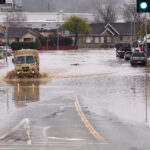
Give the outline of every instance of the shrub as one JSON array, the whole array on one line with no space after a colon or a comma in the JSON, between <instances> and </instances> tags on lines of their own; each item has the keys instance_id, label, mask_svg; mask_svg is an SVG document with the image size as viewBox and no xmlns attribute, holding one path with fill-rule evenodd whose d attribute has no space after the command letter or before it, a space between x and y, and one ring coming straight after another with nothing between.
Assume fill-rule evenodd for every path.
<instances>
[{"instance_id":1,"label":"shrub","mask_svg":"<svg viewBox=\"0 0 150 150\"><path fill-rule=\"evenodd\" d=\"M36 39L36 46L37 48L41 46L41 43L39 39Z\"/></svg>"},{"instance_id":2,"label":"shrub","mask_svg":"<svg viewBox=\"0 0 150 150\"><path fill-rule=\"evenodd\" d=\"M11 44L11 48L14 50L27 49L37 49L39 44L36 42L14 42Z\"/></svg>"},{"instance_id":3,"label":"shrub","mask_svg":"<svg viewBox=\"0 0 150 150\"><path fill-rule=\"evenodd\" d=\"M59 36L59 45L62 46L68 46L72 45L73 41L72 38L68 37L65 37ZM48 43L52 46L57 45L57 36L52 37L50 39L50 43Z\"/></svg>"}]
</instances>

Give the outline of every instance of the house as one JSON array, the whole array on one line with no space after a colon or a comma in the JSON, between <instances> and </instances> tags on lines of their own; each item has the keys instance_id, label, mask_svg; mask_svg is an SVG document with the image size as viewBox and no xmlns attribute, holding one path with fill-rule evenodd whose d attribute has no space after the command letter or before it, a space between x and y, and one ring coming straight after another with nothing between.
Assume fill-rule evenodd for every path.
<instances>
[{"instance_id":1,"label":"house","mask_svg":"<svg viewBox=\"0 0 150 150\"><path fill-rule=\"evenodd\" d=\"M50 37L48 36L52 36L57 34L57 29L49 29L49 30L41 28L42 29L34 28L34 30L35 30L43 36L43 37L48 38ZM59 30L59 34L61 34L61 29L59 28L58 32Z\"/></svg>"},{"instance_id":2,"label":"house","mask_svg":"<svg viewBox=\"0 0 150 150\"><path fill-rule=\"evenodd\" d=\"M90 36L84 37L85 36L80 36L78 42L78 47L81 48L104 48L115 47L115 44L119 42L126 42L130 43L131 41L131 32L133 35L133 26L131 29L131 23L129 22L125 23L113 23L109 24L103 23L98 23L90 24L91 30L91 32ZM137 25L136 23L136 27L137 29Z\"/></svg>"},{"instance_id":3,"label":"house","mask_svg":"<svg viewBox=\"0 0 150 150\"><path fill-rule=\"evenodd\" d=\"M35 42L36 40L40 35L40 33L39 33L35 30L29 28L25 28L21 27L22 28L8 28L8 35L9 43L16 42L14 41L25 42Z\"/></svg>"}]
</instances>

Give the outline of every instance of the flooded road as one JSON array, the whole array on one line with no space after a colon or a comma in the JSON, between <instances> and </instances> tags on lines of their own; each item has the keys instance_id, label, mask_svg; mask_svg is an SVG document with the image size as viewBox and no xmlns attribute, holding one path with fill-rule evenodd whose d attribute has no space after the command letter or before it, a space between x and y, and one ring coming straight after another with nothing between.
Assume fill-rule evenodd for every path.
<instances>
[{"instance_id":1,"label":"flooded road","mask_svg":"<svg viewBox=\"0 0 150 150\"><path fill-rule=\"evenodd\" d=\"M18 79L12 80L4 80L5 74L13 69L13 65L10 59L7 65L4 60L0 62L0 136L0 150L8 149L9 150L14 149L16 150L37 149L80 150L97 150L101 149L106 150L150 150L150 101L150 63L145 67L139 66L135 67L131 67L129 62L116 58L114 49L110 50L90 50L68 51L62 51L40 52L40 69L41 73L45 72L50 76L42 79L32 79L24 80Z\"/></svg>"}]
</instances>

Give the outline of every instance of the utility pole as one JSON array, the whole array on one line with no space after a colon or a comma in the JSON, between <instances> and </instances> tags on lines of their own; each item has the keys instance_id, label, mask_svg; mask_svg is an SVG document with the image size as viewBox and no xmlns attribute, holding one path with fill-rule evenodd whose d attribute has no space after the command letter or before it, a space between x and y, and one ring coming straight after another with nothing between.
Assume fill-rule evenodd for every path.
<instances>
[{"instance_id":1,"label":"utility pole","mask_svg":"<svg viewBox=\"0 0 150 150\"><path fill-rule=\"evenodd\" d=\"M6 34L5 32L6 40L6 63L8 63L8 6L6 9Z\"/></svg>"},{"instance_id":2,"label":"utility pole","mask_svg":"<svg viewBox=\"0 0 150 150\"><path fill-rule=\"evenodd\" d=\"M49 40L48 42L48 36L47 39L47 51L49 46L48 44Z\"/></svg>"},{"instance_id":3,"label":"utility pole","mask_svg":"<svg viewBox=\"0 0 150 150\"><path fill-rule=\"evenodd\" d=\"M148 121L148 94L147 96L148 92L147 89L148 89L147 76L147 69L146 71L146 86L145 84L146 88L145 91L146 91L145 95L146 97L145 101L146 99L146 104L145 102L146 106L144 107L146 108L145 112L146 110L146 120L145 120L147 125Z\"/></svg>"},{"instance_id":4,"label":"utility pole","mask_svg":"<svg viewBox=\"0 0 150 150\"><path fill-rule=\"evenodd\" d=\"M132 16L133 14L133 17L131 17L131 44L133 46L134 45L135 46L134 42L135 44L136 35L135 37L136 31L136 22L135 24L136 20L136 10L135 3L130 3L130 9L134 9L134 10L132 15L130 11L130 15Z\"/></svg>"},{"instance_id":5,"label":"utility pole","mask_svg":"<svg viewBox=\"0 0 150 150\"><path fill-rule=\"evenodd\" d=\"M57 50L59 50L59 12L57 15Z\"/></svg>"},{"instance_id":6,"label":"utility pole","mask_svg":"<svg viewBox=\"0 0 150 150\"><path fill-rule=\"evenodd\" d=\"M134 12L134 48L135 46L136 34L136 25L135 21L136 17L136 13L135 15L136 11L135 13L136 9Z\"/></svg>"},{"instance_id":7,"label":"utility pole","mask_svg":"<svg viewBox=\"0 0 150 150\"><path fill-rule=\"evenodd\" d=\"M50 10L50 3L48 1L48 13Z\"/></svg>"},{"instance_id":8,"label":"utility pole","mask_svg":"<svg viewBox=\"0 0 150 150\"><path fill-rule=\"evenodd\" d=\"M131 38L130 40L131 44L131 48L133 45L133 30L132 26L133 22L132 24L132 18L131 21L131 35L130 39Z\"/></svg>"},{"instance_id":9,"label":"utility pole","mask_svg":"<svg viewBox=\"0 0 150 150\"><path fill-rule=\"evenodd\" d=\"M13 0L13 10L15 10L15 0Z\"/></svg>"},{"instance_id":10,"label":"utility pole","mask_svg":"<svg viewBox=\"0 0 150 150\"><path fill-rule=\"evenodd\" d=\"M131 4L134 6L134 26L133 37L134 47L135 49L135 45L136 35L136 8L135 3Z\"/></svg>"},{"instance_id":11,"label":"utility pole","mask_svg":"<svg viewBox=\"0 0 150 150\"><path fill-rule=\"evenodd\" d=\"M6 46L5 44L6 48L6 63L8 63L8 57L7 59L8 53L7 55L8 45L8 20L7 22L8 16L8 11L7 9L6 19L7 17L6 22L6 34L5 32L6 40Z\"/></svg>"},{"instance_id":12,"label":"utility pole","mask_svg":"<svg viewBox=\"0 0 150 150\"><path fill-rule=\"evenodd\" d=\"M145 48L146 58L148 54L147 47L147 17L145 20Z\"/></svg>"}]
</instances>

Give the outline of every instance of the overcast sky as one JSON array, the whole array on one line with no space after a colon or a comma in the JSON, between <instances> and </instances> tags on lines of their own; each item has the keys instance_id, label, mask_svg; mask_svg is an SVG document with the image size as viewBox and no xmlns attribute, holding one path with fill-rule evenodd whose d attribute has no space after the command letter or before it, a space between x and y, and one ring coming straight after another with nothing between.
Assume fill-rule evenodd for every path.
<instances>
[{"instance_id":1,"label":"overcast sky","mask_svg":"<svg viewBox=\"0 0 150 150\"><path fill-rule=\"evenodd\" d=\"M96 5L98 1L98 0L22 0L23 2L23 10L26 11L43 12L54 12L62 10L65 12L74 12L72 13L83 12L91 13L95 12ZM128 0L108 0L109 1L116 5L120 5L125 1L130 1ZM106 2L107 0L99 0L101 1Z\"/></svg>"}]
</instances>

